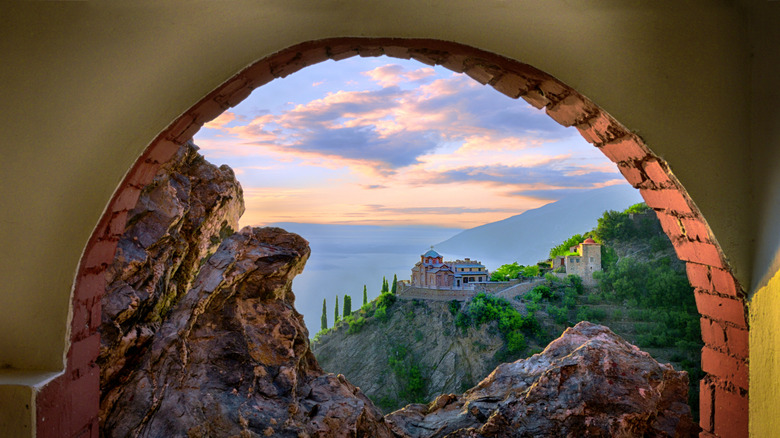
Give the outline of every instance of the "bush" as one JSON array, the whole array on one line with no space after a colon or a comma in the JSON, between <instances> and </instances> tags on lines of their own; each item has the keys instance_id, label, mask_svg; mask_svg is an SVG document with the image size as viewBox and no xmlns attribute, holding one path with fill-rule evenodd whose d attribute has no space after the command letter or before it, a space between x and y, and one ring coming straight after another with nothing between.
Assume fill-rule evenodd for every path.
<instances>
[{"instance_id":1,"label":"bush","mask_svg":"<svg viewBox=\"0 0 780 438\"><path fill-rule=\"evenodd\" d=\"M548 314L553 318L556 323L561 324L568 324L568 314L569 312L567 308L563 307L563 308L552 305L548 306Z\"/></svg>"},{"instance_id":2,"label":"bush","mask_svg":"<svg viewBox=\"0 0 780 438\"><path fill-rule=\"evenodd\" d=\"M387 308L383 306L377 307L377 308L374 314L374 315L379 321L383 322L387 321L388 318L387 313Z\"/></svg>"},{"instance_id":3,"label":"bush","mask_svg":"<svg viewBox=\"0 0 780 438\"><path fill-rule=\"evenodd\" d=\"M389 308L395 303L397 299L396 295L387 292L381 294L376 300L377 307L384 307Z\"/></svg>"},{"instance_id":4,"label":"bush","mask_svg":"<svg viewBox=\"0 0 780 438\"><path fill-rule=\"evenodd\" d=\"M361 330L365 322L365 318L361 316L356 319L352 320L349 321L349 327L347 331L348 334L352 334L357 333ZM351 315L350 318L351 320Z\"/></svg>"},{"instance_id":5,"label":"bush","mask_svg":"<svg viewBox=\"0 0 780 438\"><path fill-rule=\"evenodd\" d=\"M506 335L506 347L508 352L513 353L523 351L526 347L526 343L525 338L523 334L519 332L511 332Z\"/></svg>"},{"instance_id":6,"label":"bush","mask_svg":"<svg viewBox=\"0 0 780 438\"><path fill-rule=\"evenodd\" d=\"M553 291L549 286L545 284L541 284L533 288L529 294L529 295L535 293L540 295L540 299L545 299L550 300L553 296ZM539 301L534 301L537 302Z\"/></svg>"},{"instance_id":7,"label":"bush","mask_svg":"<svg viewBox=\"0 0 780 438\"><path fill-rule=\"evenodd\" d=\"M460 310L461 306L460 302L457 300L451 300L448 305L449 312L453 315L457 315Z\"/></svg>"}]
</instances>

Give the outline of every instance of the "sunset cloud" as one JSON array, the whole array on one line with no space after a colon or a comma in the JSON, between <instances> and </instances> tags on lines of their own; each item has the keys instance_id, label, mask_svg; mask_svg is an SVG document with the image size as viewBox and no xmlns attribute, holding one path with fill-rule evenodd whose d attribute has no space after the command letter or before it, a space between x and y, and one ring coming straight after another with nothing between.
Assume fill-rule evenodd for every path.
<instances>
[{"instance_id":1,"label":"sunset cloud","mask_svg":"<svg viewBox=\"0 0 780 438\"><path fill-rule=\"evenodd\" d=\"M321 64L261 87L243 103L206 125L196 139L207 158L230 164L240 176L248 200L244 223L298 222L442 224L461 227L497 220L541 205L573 191L623 182L618 170L600 152L583 141L575 130L564 128L524 102L511 99L462 75L401 60L388 64L376 59L361 59Z\"/></svg>"}]
</instances>

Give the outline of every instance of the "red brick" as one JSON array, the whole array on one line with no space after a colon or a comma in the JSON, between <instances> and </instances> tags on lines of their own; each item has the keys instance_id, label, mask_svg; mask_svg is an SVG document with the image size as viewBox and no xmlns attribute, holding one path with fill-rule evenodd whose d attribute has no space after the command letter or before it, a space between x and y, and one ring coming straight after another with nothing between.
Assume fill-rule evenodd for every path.
<instances>
[{"instance_id":1,"label":"red brick","mask_svg":"<svg viewBox=\"0 0 780 438\"><path fill-rule=\"evenodd\" d=\"M485 85L493 79L496 73L491 69L483 65L479 64L474 64L465 69L465 73L470 77L483 85Z\"/></svg>"},{"instance_id":2,"label":"red brick","mask_svg":"<svg viewBox=\"0 0 780 438\"><path fill-rule=\"evenodd\" d=\"M302 51L298 62L304 65L302 67L311 66L330 59L326 47L315 47L310 49Z\"/></svg>"},{"instance_id":3,"label":"red brick","mask_svg":"<svg viewBox=\"0 0 780 438\"><path fill-rule=\"evenodd\" d=\"M734 297L736 297L740 288L739 288L735 279L731 273L723 269L713 268L711 273L713 288L716 292Z\"/></svg>"},{"instance_id":4,"label":"red brick","mask_svg":"<svg viewBox=\"0 0 780 438\"><path fill-rule=\"evenodd\" d=\"M383 55L385 50L380 46L362 46L358 48L358 55L361 57L378 57ZM411 56L414 57L414 55ZM429 64L432 65L434 64Z\"/></svg>"},{"instance_id":5,"label":"red brick","mask_svg":"<svg viewBox=\"0 0 780 438\"><path fill-rule=\"evenodd\" d=\"M83 266L87 268L95 267L104 264L110 264L113 260L114 255L117 243L115 240L99 240L90 246L85 255L84 258Z\"/></svg>"},{"instance_id":6,"label":"red brick","mask_svg":"<svg viewBox=\"0 0 780 438\"><path fill-rule=\"evenodd\" d=\"M69 355L68 368L71 370L81 369L86 371L87 368L93 365L99 354L100 340L100 335L96 333L86 338L72 343L70 348Z\"/></svg>"},{"instance_id":7,"label":"red brick","mask_svg":"<svg viewBox=\"0 0 780 438\"><path fill-rule=\"evenodd\" d=\"M539 83L538 87L548 98L557 97L561 97L567 93L568 93L570 89L556 80L552 79L545 79Z\"/></svg>"},{"instance_id":8,"label":"red brick","mask_svg":"<svg viewBox=\"0 0 780 438\"><path fill-rule=\"evenodd\" d=\"M86 338L89 334L89 329L90 309L82 302L75 301L72 307L71 332L71 339L81 339Z\"/></svg>"},{"instance_id":9,"label":"red brick","mask_svg":"<svg viewBox=\"0 0 780 438\"><path fill-rule=\"evenodd\" d=\"M384 46L384 51L385 55L390 57L404 59L410 59L411 55L409 53L409 49L405 47L395 46Z\"/></svg>"},{"instance_id":10,"label":"red brick","mask_svg":"<svg viewBox=\"0 0 780 438\"><path fill-rule=\"evenodd\" d=\"M586 141L592 144L600 144L614 140L617 138L625 136L627 132L618 126L616 122L604 112L599 111L596 115L576 125L575 126Z\"/></svg>"},{"instance_id":11,"label":"red brick","mask_svg":"<svg viewBox=\"0 0 780 438\"><path fill-rule=\"evenodd\" d=\"M645 172L652 181L658 186L666 186L672 183L667 170L666 169L666 165L661 163L655 158L643 162L643 167Z\"/></svg>"},{"instance_id":12,"label":"red brick","mask_svg":"<svg viewBox=\"0 0 780 438\"><path fill-rule=\"evenodd\" d=\"M715 388L715 424L714 430L715 434L721 437L735 438L748 437L748 399L744 397L721 388Z\"/></svg>"},{"instance_id":13,"label":"red brick","mask_svg":"<svg viewBox=\"0 0 780 438\"><path fill-rule=\"evenodd\" d=\"M172 141L164 139L160 139L155 141L145 155L147 160L159 164L167 163L176 153L181 146Z\"/></svg>"},{"instance_id":14,"label":"red brick","mask_svg":"<svg viewBox=\"0 0 780 438\"><path fill-rule=\"evenodd\" d=\"M597 111L594 107L579 96L575 94L571 94L552 105L547 105L546 110L547 114L554 120L563 126L568 127L573 125L592 116Z\"/></svg>"},{"instance_id":15,"label":"red brick","mask_svg":"<svg viewBox=\"0 0 780 438\"><path fill-rule=\"evenodd\" d=\"M682 227L680 219L663 211L656 211L656 215L658 218L665 233L669 236L672 241L676 240L683 236L684 236Z\"/></svg>"},{"instance_id":16,"label":"red brick","mask_svg":"<svg viewBox=\"0 0 780 438\"><path fill-rule=\"evenodd\" d=\"M185 113L174 121L167 129L167 135L168 139L173 139L177 137L188 129L195 121L193 115L189 113Z\"/></svg>"},{"instance_id":17,"label":"red brick","mask_svg":"<svg viewBox=\"0 0 780 438\"><path fill-rule=\"evenodd\" d=\"M101 322L102 312L102 308L100 298L97 297L87 301L88 306L86 308L90 309L89 330L89 334L95 333L99 329Z\"/></svg>"},{"instance_id":18,"label":"red brick","mask_svg":"<svg viewBox=\"0 0 780 438\"><path fill-rule=\"evenodd\" d=\"M353 45L350 44L346 45L335 45L327 47L327 52L330 58L337 61L345 59L358 55L358 48Z\"/></svg>"},{"instance_id":19,"label":"red brick","mask_svg":"<svg viewBox=\"0 0 780 438\"><path fill-rule=\"evenodd\" d=\"M644 176L641 171L634 166L623 163L618 164L618 168L621 173L632 186L636 188L644 181Z\"/></svg>"},{"instance_id":20,"label":"red brick","mask_svg":"<svg viewBox=\"0 0 780 438\"><path fill-rule=\"evenodd\" d=\"M224 112L227 106L223 101L219 101L215 99L209 99L201 102L193 109L195 116L195 122L201 125L208 123ZM168 157L167 159L157 160L160 162L167 162L171 158L176 151L175 149Z\"/></svg>"},{"instance_id":21,"label":"red brick","mask_svg":"<svg viewBox=\"0 0 780 438\"><path fill-rule=\"evenodd\" d=\"M710 243L694 242L683 239L672 241L679 259L686 261L709 265L713 267L725 267L717 247Z\"/></svg>"},{"instance_id":22,"label":"red brick","mask_svg":"<svg viewBox=\"0 0 780 438\"><path fill-rule=\"evenodd\" d=\"M135 187L124 184L120 190L111 206L114 211L124 211L133 209L137 203L141 190Z\"/></svg>"},{"instance_id":23,"label":"red brick","mask_svg":"<svg viewBox=\"0 0 780 438\"><path fill-rule=\"evenodd\" d=\"M702 370L713 375L732 383L744 389L748 389L748 373L747 364L741 360L715 350L705 345L702 350Z\"/></svg>"},{"instance_id":24,"label":"red brick","mask_svg":"<svg viewBox=\"0 0 780 438\"><path fill-rule=\"evenodd\" d=\"M160 165L152 162L138 162L131 171L126 184L134 185L138 187L143 187L152 182L160 167Z\"/></svg>"},{"instance_id":25,"label":"red brick","mask_svg":"<svg viewBox=\"0 0 780 438\"><path fill-rule=\"evenodd\" d=\"M749 334L748 330L732 327L726 327L727 347L730 353L738 357L746 359L749 358Z\"/></svg>"},{"instance_id":26,"label":"red brick","mask_svg":"<svg viewBox=\"0 0 780 438\"><path fill-rule=\"evenodd\" d=\"M107 236L120 237L124 232L128 214L128 210L124 210L126 211L113 212L110 219L105 231Z\"/></svg>"},{"instance_id":27,"label":"red brick","mask_svg":"<svg viewBox=\"0 0 780 438\"><path fill-rule=\"evenodd\" d=\"M649 154L648 150L644 146L639 139L633 136L626 136L607 142L598 147L612 162L621 162L633 160L641 160Z\"/></svg>"},{"instance_id":28,"label":"red brick","mask_svg":"<svg viewBox=\"0 0 780 438\"><path fill-rule=\"evenodd\" d=\"M61 375L45 385L36 396L36 420L37 432L36 436L41 437L59 437L63 435L62 431L70 431L70 421L71 403L68 391L66 375Z\"/></svg>"},{"instance_id":29,"label":"red brick","mask_svg":"<svg viewBox=\"0 0 780 438\"><path fill-rule=\"evenodd\" d=\"M551 102L545 97L539 90L531 89L521 96L526 102L538 109L541 109Z\"/></svg>"},{"instance_id":30,"label":"red brick","mask_svg":"<svg viewBox=\"0 0 780 438\"><path fill-rule=\"evenodd\" d=\"M417 51L410 51L410 57L413 59L430 66L434 66L437 65L437 61L445 59L445 57L441 56L433 55L428 53Z\"/></svg>"},{"instance_id":31,"label":"red brick","mask_svg":"<svg viewBox=\"0 0 780 438\"><path fill-rule=\"evenodd\" d=\"M700 318L701 333L703 341L707 345L720 350L727 350L725 327L720 323L711 320L707 318Z\"/></svg>"},{"instance_id":32,"label":"red brick","mask_svg":"<svg viewBox=\"0 0 780 438\"><path fill-rule=\"evenodd\" d=\"M275 79L270 68L270 64L264 60L255 63L242 71L236 79L238 81L244 81L246 85L238 86L233 91L246 87L253 89L268 83ZM222 96L227 96L233 93L227 91L223 92L221 88L219 94Z\"/></svg>"},{"instance_id":33,"label":"red brick","mask_svg":"<svg viewBox=\"0 0 780 438\"><path fill-rule=\"evenodd\" d=\"M710 280L709 267L701 264L688 262L686 266L689 282L695 288L703 289L708 291L712 291L712 285Z\"/></svg>"},{"instance_id":34,"label":"red brick","mask_svg":"<svg viewBox=\"0 0 780 438\"><path fill-rule=\"evenodd\" d=\"M730 322L741 328L747 328L746 323L743 303L739 300L709 294L697 289L694 293L699 313L712 319L718 321Z\"/></svg>"},{"instance_id":35,"label":"red brick","mask_svg":"<svg viewBox=\"0 0 780 438\"><path fill-rule=\"evenodd\" d=\"M506 73L492 85L494 89L516 100L520 95L528 90L529 84L526 78L512 73Z\"/></svg>"},{"instance_id":36,"label":"red brick","mask_svg":"<svg viewBox=\"0 0 780 438\"><path fill-rule=\"evenodd\" d=\"M104 271L99 273L89 273L81 275L77 283L75 299L86 301L95 298L101 298L104 292L106 285L106 280Z\"/></svg>"},{"instance_id":37,"label":"red brick","mask_svg":"<svg viewBox=\"0 0 780 438\"><path fill-rule=\"evenodd\" d=\"M713 418L714 411L713 407L714 395L714 388L712 384L708 382L707 378L700 380L699 413L700 411L700 426L706 431L711 431L714 429Z\"/></svg>"},{"instance_id":38,"label":"red brick","mask_svg":"<svg viewBox=\"0 0 780 438\"><path fill-rule=\"evenodd\" d=\"M72 430L80 430L90 424L97 418L99 407L99 371L96 366L88 368L87 372L78 379L71 382L68 386L72 409L70 417L71 417Z\"/></svg>"},{"instance_id":39,"label":"red brick","mask_svg":"<svg viewBox=\"0 0 780 438\"><path fill-rule=\"evenodd\" d=\"M226 98L238 91L248 86L247 84L248 78L244 76L247 75L251 72L260 71L257 66L265 66L265 69L268 69L268 64L263 62L249 67L240 73L240 74L233 77L224 83L216 90L217 96L215 99L221 102L225 102Z\"/></svg>"},{"instance_id":40,"label":"red brick","mask_svg":"<svg viewBox=\"0 0 780 438\"><path fill-rule=\"evenodd\" d=\"M193 122L183 131L177 136L173 139L174 143L183 144L191 140L196 133L201 129L202 125L196 122Z\"/></svg>"},{"instance_id":41,"label":"red brick","mask_svg":"<svg viewBox=\"0 0 780 438\"><path fill-rule=\"evenodd\" d=\"M301 62L302 58L302 54L294 50L289 50L274 55L269 61L270 70L274 77L279 78L285 77L302 69L305 65Z\"/></svg>"},{"instance_id":42,"label":"red brick","mask_svg":"<svg viewBox=\"0 0 780 438\"><path fill-rule=\"evenodd\" d=\"M450 54L446 59L442 60L441 66L457 73L463 73L466 67L466 62L469 58L467 56L463 55Z\"/></svg>"},{"instance_id":43,"label":"red brick","mask_svg":"<svg viewBox=\"0 0 780 438\"><path fill-rule=\"evenodd\" d=\"M249 87L245 87L236 91L230 95L225 97L224 103L230 107L234 107L240 103L250 95L253 89Z\"/></svg>"},{"instance_id":44,"label":"red brick","mask_svg":"<svg viewBox=\"0 0 780 438\"><path fill-rule=\"evenodd\" d=\"M676 189L640 189L640 192L648 206L655 209L661 209L669 211L673 211L680 214L691 214L693 213L690 207L686 196L680 191Z\"/></svg>"},{"instance_id":45,"label":"red brick","mask_svg":"<svg viewBox=\"0 0 780 438\"><path fill-rule=\"evenodd\" d=\"M681 220L687 237L692 240L705 241L710 241L710 234L706 224L700 219L682 218Z\"/></svg>"}]
</instances>

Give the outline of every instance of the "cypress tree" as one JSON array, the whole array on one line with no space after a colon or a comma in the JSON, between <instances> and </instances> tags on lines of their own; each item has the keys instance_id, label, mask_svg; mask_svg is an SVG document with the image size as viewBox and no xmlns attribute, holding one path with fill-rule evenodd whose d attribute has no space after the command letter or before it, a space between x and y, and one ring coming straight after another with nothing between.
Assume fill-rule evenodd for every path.
<instances>
[{"instance_id":1,"label":"cypress tree","mask_svg":"<svg viewBox=\"0 0 780 438\"><path fill-rule=\"evenodd\" d=\"M327 318L326 303L326 299L323 299L322 311L321 320L321 329L322 331L327 330Z\"/></svg>"},{"instance_id":2,"label":"cypress tree","mask_svg":"<svg viewBox=\"0 0 780 438\"><path fill-rule=\"evenodd\" d=\"M351 298L350 296L345 294L344 298L344 302L343 306L344 306L343 310L343 314L344 318L350 316L351 312Z\"/></svg>"},{"instance_id":3,"label":"cypress tree","mask_svg":"<svg viewBox=\"0 0 780 438\"><path fill-rule=\"evenodd\" d=\"M366 305L368 303L367 298L367 290L366 285L364 285L363 292L363 301L362 305Z\"/></svg>"},{"instance_id":4,"label":"cypress tree","mask_svg":"<svg viewBox=\"0 0 780 438\"><path fill-rule=\"evenodd\" d=\"M336 296L335 307L334 327L340 320L339 304L338 300L338 296Z\"/></svg>"},{"instance_id":5,"label":"cypress tree","mask_svg":"<svg viewBox=\"0 0 780 438\"><path fill-rule=\"evenodd\" d=\"M394 276L392 286L391 293L396 294L397 292L397 276L395 273Z\"/></svg>"},{"instance_id":6,"label":"cypress tree","mask_svg":"<svg viewBox=\"0 0 780 438\"><path fill-rule=\"evenodd\" d=\"M381 293L385 293L389 292L388 282L387 281L385 277L383 276L382 286L381 291Z\"/></svg>"}]
</instances>

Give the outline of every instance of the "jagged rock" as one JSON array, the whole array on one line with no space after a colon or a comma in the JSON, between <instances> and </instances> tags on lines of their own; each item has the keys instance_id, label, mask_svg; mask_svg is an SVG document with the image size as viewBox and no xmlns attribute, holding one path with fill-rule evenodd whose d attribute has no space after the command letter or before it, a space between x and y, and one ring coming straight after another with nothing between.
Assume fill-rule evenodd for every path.
<instances>
[{"instance_id":1,"label":"jagged rock","mask_svg":"<svg viewBox=\"0 0 780 438\"><path fill-rule=\"evenodd\" d=\"M137 356L141 354L154 335L166 313L189 288L201 262L216 249L222 239L238 228L238 220L244 210L242 190L231 169L224 165L218 168L199 155L195 144L189 143L180 148L175 156L159 170L153 181L143 189L136 206L129 212L126 229L118 244L114 263L108 270L106 291L102 300L101 350L98 361L101 371L101 388L106 391L121 383L122 369L128 366L132 369Z\"/></svg>"},{"instance_id":2,"label":"jagged rock","mask_svg":"<svg viewBox=\"0 0 780 438\"><path fill-rule=\"evenodd\" d=\"M384 417L398 436L419 437L529 437L551 436L572 437L697 436L698 428L693 422L687 401L688 373L675 371L667 364L662 365L603 326L581 322L554 341L541 353L527 359L501 365L479 384L462 395L442 395L428 405L411 405Z\"/></svg>"},{"instance_id":3,"label":"jagged rock","mask_svg":"<svg viewBox=\"0 0 780 438\"><path fill-rule=\"evenodd\" d=\"M192 287L177 303L154 337L148 350L126 377L125 382L103 397L103 435L109 437L139 436L148 437L177 436L212 437L245 436L392 436L380 413L362 393L342 377L323 373L309 349L308 334L301 316L293 307L292 278L302 270L309 253L308 243L299 236L277 228L246 228L224 241L203 266Z\"/></svg>"}]
</instances>

